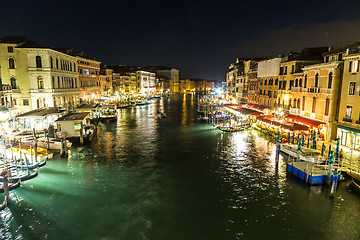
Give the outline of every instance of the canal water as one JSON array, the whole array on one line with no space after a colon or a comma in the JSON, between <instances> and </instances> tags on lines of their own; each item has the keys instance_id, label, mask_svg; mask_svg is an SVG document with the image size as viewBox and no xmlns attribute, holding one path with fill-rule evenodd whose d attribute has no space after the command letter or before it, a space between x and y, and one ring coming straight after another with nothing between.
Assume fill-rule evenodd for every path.
<instances>
[{"instance_id":1,"label":"canal water","mask_svg":"<svg viewBox=\"0 0 360 240\"><path fill-rule=\"evenodd\" d=\"M329 198L329 189L321 186L309 187L286 173L284 163L281 157L279 164L275 163L275 145L269 137L255 130L233 133L224 133L201 121L196 110L196 97L189 95L175 95L168 98L154 100L149 105L120 110L117 122L99 125L98 136L90 146L75 146L69 159L54 157L40 172L38 177L23 183L22 187L11 192L11 206L1 212L0 239L228 239L360 239L360 195L351 187L349 180L341 182L334 199ZM157 112L164 112L167 117L162 117Z\"/></svg>"}]
</instances>

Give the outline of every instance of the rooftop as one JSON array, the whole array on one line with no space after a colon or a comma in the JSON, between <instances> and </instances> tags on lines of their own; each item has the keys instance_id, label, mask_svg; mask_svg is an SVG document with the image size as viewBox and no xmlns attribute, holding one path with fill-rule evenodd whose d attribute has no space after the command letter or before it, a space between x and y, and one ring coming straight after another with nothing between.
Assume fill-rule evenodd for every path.
<instances>
[{"instance_id":1,"label":"rooftop","mask_svg":"<svg viewBox=\"0 0 360 240\"><path fill-rule=\"evenodd\" d=\"M46 107L44 108L40 108L24 113L17 116L18 118L22 118L39 117L44 117L49 115L62 113L66 110L61 110L57 107Z\"/></svg>"},{"instance_id":2,"label":"rooftop","mask_svg":"<svg viewBox=\"0 0 360 240\"><path fill-rule=\"evenodd\" d=\"M56 122L63 121L82 120L87 117L89 113L87 112L77 112L73 113L69 113L60 118L56 120Z\"/></svg>"}]
</instances>

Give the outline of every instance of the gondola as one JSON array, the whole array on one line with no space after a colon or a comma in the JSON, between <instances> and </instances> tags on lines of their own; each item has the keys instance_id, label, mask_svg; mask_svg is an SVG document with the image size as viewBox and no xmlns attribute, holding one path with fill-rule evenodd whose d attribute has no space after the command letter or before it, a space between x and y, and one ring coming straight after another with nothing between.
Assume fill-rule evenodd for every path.
<instances>
[{"instance_id":1,"label":"gondola","mask_svg":"<svg viewBox=\"0 0 360 240\"><path fill-rule=\"evenodd\" d=\"M20 174L13 171L11 175L11 182L9 179L9 183L15 183L20 180L20 181L24 181L29 180L36 177L38 174L38 172L37 171L30 173L26 173L24 172L20 173ZM3 176L0 176L0 182L3 182L4 178Z\"/></svg>"},{"instance_id":2,"label":"gondola","mask_svg":"<svg viewBox=\"0 0 360 240\"><path fill-rule=\"evenodd\" d=\"M15 183L9 183L8 188L9 186L9 191L13 190L19 187L20 187L20 185L21 181L19 180ZM4 187L2 183L0 183L0 193L4 193Z\"/></svg>"}]
</instances>

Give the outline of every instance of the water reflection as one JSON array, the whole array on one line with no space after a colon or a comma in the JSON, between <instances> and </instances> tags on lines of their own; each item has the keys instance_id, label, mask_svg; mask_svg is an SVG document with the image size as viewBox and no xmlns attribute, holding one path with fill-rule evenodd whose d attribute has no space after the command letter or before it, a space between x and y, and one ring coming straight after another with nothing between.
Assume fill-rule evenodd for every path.
<instances>
[{"instance_id":1,"label":"water reflection","mask_svg":"<svg viewBox=\"0 0 360 240\"><path fill-rule=\"evenodd\" d=\"M188 114L186 96L188 95L184 94L183 93L182 108L182 120L181 122L184 127L187 123Z\"/></svg>"}]
</instances>

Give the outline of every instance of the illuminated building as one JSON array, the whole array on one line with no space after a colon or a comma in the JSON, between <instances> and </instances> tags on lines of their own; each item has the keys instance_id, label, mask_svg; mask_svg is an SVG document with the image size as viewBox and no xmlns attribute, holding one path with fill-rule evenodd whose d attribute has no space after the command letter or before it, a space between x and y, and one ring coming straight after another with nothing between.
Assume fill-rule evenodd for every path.
<instances>
[{"instance_id":1,"label":"illuminated building","mask_svg":"<svg viewBox=\"0 0 360 240\"><path fill-rule=\"evenodd\" d=\"M155 78L155 73L150 72L146 71L138 70L140 71L136 71L137 85L137 92L140 93L149 95L154 94L156 93Z\"/></svg>"},{"instance_id":2,"label":"illuminated building","mask_svg":"<svg viewBox=\"0 0 360 240\"><path fill-rule=\"evenodd\" d=\"M2 87L7 89L4 95L5 99L10 97L10 101L17 109L19 113L28 111L42 107L58 107L71 108L79 103L79 82L77 69L78 69L76 58L67 54L57 51L27 38L23 37L4 37L0 39L0 61L1 69Z\"/></svg>"},{"instance_id":3,"label":"illuminated building","mask_svg":"<svg viewBox=\"0 0 360 240\"><path fill-rule=\"evenodd\" d=\"M258 64L257 72L258 86L258 96L255 101L256 103L262 105L267 106L270 108L278 105L277 98L279 87L279 80L280 66L281 58L272 58L274 59L269 59L261 61ZM254 83L251 84L254 85Z\"/></svg>"},{"instance_id":4,"label":"illuminated building","mask_svg":"<svg viewBox=\"0 0 360 240\"><path fill-rule=\"evenodd\" d=\"M310 65L303 68L303 75L295 79L295 87L293 87L293 92L294 96L292 109L296 109L298 114L307 118L319 121L310 127L317 127L320 132L320 137L327 141L329 141L336 138L336 124L338 111L337 110L337 106L339 94L339 90L341 86L341 77L343 64L342 61L333 61L312 65Z\"/></svg>"},{"instance_id":5,"label":"illuminated building","mask_svg":"<svg viewBox=\"0 0 360 240\"><path fill-rule=\"evenodd\" d=\"M182 91L180 89L179 70L166 66L144 66L146 67L141 67L141 70L151 72L156 74L156 83L157 91L160 92L169 92L173 92L177 93Z\"/></svg>"},{"instance_id":6,"label":"illuminated building","mask_svg":"<svg viewBox=\"0 0 360 240\"><path fill-rule=\"evenodd\" d=\"M257 103L257 100L259 96L259 81L257 77L258 67L258 63L254 63L250 68L249 70L248 77L248 102L253 104Z\"/></svg>"},{"instance_id":7,"label":"illuminated building","mask_svg":"<svg viewBox=\"0 0 360 240\"><path fill-rule=\"evenodd\" d=\"M106 66L100 69L100 88L101 96L104 97L109 97L113 95L113 80L112 82L113 74L113 70L111 69L106 68Z\"/></svg>"},{"instance_id":8,"label":"illuminated building","mask_svg":"<svg viewBox=\"0 0 360 240\"><path fill-rule=\"evenodd\" d=\"M290 110L293 102L293 95L292 88L294 87L296 78L295 76L299 78L303 67L309 65L322 62L322 53L327 51L328 47L317 47L315 48L307 48L303 49L300 53L293 52L289 52L287 56L286 56L281 59L279 76L278 81L279 86L278 87L277 98L276 102L278 106L284 109Z\"/></svg>"},{"instance_id":9,"label":"illuminated building","mask_svg":"<svg viewBox=\"0 0 360 240\"><path fill-rule=\"evenodd\" d=\"M340 139L340 144L348 147L352 149L360 150L360 89L360 84L359 86L360 78L360 43L357 43L349 46L348 45L344 51L343 57L344 61L343 80L341 88L341 95L339 113L338 132L338 136Z\"/></svg>"},{"instance_id":10,"label":"illuminated building","mask_svg":"<svg viewBox=\"0 0 360 240\"><path fill-rule=\"evenodd\" d=\"M101 62L87 58L86 59L85 54L81 53L82 54L76 54L76 57L78 61L79 72L80 86L81 89L80 96L81 99L87 101L92 101L96 99L100 99L101 97L100 82L100 66Z\"/></svg>"}]
</instances>

